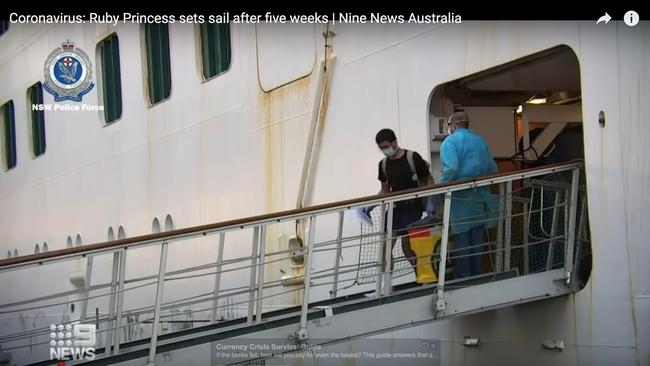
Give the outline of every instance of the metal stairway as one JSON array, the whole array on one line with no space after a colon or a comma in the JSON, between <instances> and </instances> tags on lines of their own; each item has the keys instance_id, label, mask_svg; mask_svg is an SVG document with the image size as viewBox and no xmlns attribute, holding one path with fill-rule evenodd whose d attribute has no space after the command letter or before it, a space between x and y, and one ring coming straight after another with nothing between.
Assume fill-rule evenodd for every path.
<instances>
[{"instance_id":1,"label":"metal stairway","mask_svg":"<svg viewBox=\"0 0 650 366\"><path fill-rule=\"evenodd\" d=\"M576 234L584 225L584 200L579 185L581 162L570 162L551 166L483 177L479 179L416 189L380 197L374 196L283 212L15 258L0 261L0 277L12 273L17 277L42 268L81 263L82 287L72 290L56 291L52 294L14 300L0 305L0 314L21 314L76 304L81 307L80 316L65 323L96 323L98 341L93 359L66 360L64 364L123 365L166 364L164 354L173 354L175 364L235 364L240 363L273 364L273 360L287 361L287 355L389 331L429 323L434 321L567 294L576 290L581 242ZM394 202L438 194L444 195L441 239L438 256L433 257L441 274L436 283L418 285L398 273L410 268L407 259L396 255L397 249L384 244L392 239L381 230L369 235L377 240L364 243L358 230L343 228L346 212L377 204L386 214L377 226L391 232ZM490 185L499 208L496 227L488 230L488 240L479 256L490 259L481 275L450 280L446 266L461 257L449 244L450 210L455 192ZM47 351L50 346L49 329L36 326L28 331L1 331L0 343L7 352L31 350L32 357L21 356L28 364L43 365L57 363ZM197 243L214 247L215 262L172 269L168 268L170 245L175 255L183 253L182 244ZM277 233L284 224L298 222L306 226L303 246L271 251L272 232ZM134 275L135 270L127 265L127 251L132 262L158 253L158 266ZM378 258L344 265L340 261L362 251L362 245L373 245ZM227 236L237 243L247 242L248 255L231 258L224 254ZM269 275L281 263L291 263L292 275L279 278ZM225 348L237 349L244 342L258 344L260 349L243 352L220 352ZM167 298L165 294L204 288L208 280L210 291ZM276 301L296 295L300 305L274 306ZM174 320L173 309L186 309L191 316L190 320ZM361 272L372 271L369 283L354 286ZM128 335L128 328L144 330L140 336ZM94 271L109 269L103 281ZM68 282L69 278L50 276L52 281ZM176 323L187 329L162 329ZM246 313L236 313L234 305L241 305ZM494 217L480 219L486 223L494 221ZM142 307L143 298L153 299ZM189 284L173 287L185 281Z\"/></svg>"}]
</instances>

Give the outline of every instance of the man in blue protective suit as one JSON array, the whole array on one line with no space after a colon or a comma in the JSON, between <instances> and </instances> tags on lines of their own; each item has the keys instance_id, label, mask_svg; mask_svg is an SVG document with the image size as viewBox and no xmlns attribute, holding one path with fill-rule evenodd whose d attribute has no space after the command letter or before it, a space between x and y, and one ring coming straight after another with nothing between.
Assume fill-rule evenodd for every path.
<instances>
[{"instance_id":1,"label":"man in blue protective suit","mask_svg":"<svg viewBox=\"0 0 650 366\"><path fill-rule=\"evenodd\" d=\"M491 224L496 212L496 201L492 196L488 187L479 187L453 192L450 213L451 229L453 233L454 250L449 257L454 258L455 277L459 278L477 275L481 273L481 253L484 249L486 224ZM447 123L449 135L443 142L441 146L441 159L443 167L440 183L469 179L484 175L498 172L496 164L486 143L483 138L469 130L469 118L465 112L456 112L450 116Z\"/></svg>"}]
</instances>

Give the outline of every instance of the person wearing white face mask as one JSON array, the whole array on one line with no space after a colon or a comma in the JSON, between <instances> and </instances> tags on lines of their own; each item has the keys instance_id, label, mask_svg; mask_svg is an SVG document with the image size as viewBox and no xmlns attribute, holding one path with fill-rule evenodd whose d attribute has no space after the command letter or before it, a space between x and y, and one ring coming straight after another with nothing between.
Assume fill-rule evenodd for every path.
<instances>
[{"instance_id":1,"label":"person wearing white face mask","mask_svg":"<svg viewBox=\"0 0 650 366\"><path fill-rule=\"evenodd\" d=\"M394 132L389 129L382 129L377 134L375 139L378 147L386 157L379 162L378 171L378 178L381 183L381 189L379 194L383 194L435 184L430 172L428 164L417 152L403 149L399 146ZM414 253L410 247L406 231L408 225L420 219L424 209L421 198L396 202L394 206L392 227L393 231L393 237L404 236L401 241L403 251L408 260L415 266L416 261ZM432 200L427 200L426 211L432 216L434 209ZM396 244L394 239L391 245Z\"/></svg>"}]
</instances>

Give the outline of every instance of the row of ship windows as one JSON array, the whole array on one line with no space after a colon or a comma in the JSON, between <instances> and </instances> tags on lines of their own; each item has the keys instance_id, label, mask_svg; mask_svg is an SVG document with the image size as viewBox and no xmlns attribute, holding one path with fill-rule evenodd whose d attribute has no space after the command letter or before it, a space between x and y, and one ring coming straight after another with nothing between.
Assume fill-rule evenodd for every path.
<instances>
[{"instance_id":1,"label":"row of ship windows","mask_svg":"<svg viewBox=\"0 0 650 366\"><path fill-rule=\"evenodd\" d=\"M72 236L68 236L66 240L66 248L78 247L82 245L82 239L80 234L77 234L73 240ZM164 231L169 231L174 230L173 218L169 214L165 217L164 226ZM42 246L37 243L34 247L34 254L49 251L47 242L43 242ZM154 218L152 222L152 233L157 233L161 232L161 225L158 218ZM117 240L126 238L126 232L123 226L120 225L117 231ZM112 226L108 228L107 236L107 240L110 241L116 240L115 232ZM14 249L13 252L8 249L6 257L9 258L21 256L18 249Z\"/></svg>"},{"instance_id":2,"label":"row of ship windows","mask_svg":"<svg viewBox=\"0 0 650 366\"><path fill-rule=\"evenodd\" d=\"M149 24L144 26L147 66L147 92L150 105L154 105L169 98L171 91L171 73L170 62L169 29L167 24ZM106 124L113 123L122 116L122 101L119 42L118 35L114 33L97 43L98 69L101 80L101 88L99 92L104 106L103 115ZM230 65L231 57L230 24L201 24L200 29L200 46L202 57L202 72L204 80L209 80L226 71ZM30 111L28 123L31 137L31 151L34 158L44 154L46 146L45 121L45 112L31 106L43 105L43 84L38 82L27 89L27 105ZM3 164L6 171L17 165L14 103L12 99L0 105L0 126L3 130L0 137L2 148Z\"/></svg>"}]
</instances>

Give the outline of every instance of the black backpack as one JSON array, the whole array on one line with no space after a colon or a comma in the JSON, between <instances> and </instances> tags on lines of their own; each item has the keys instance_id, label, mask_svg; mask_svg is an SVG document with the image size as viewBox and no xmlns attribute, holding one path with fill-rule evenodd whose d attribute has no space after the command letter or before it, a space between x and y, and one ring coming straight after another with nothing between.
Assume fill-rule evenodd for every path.
<instances>
[{"instance_id":1,"label":"black backpack","mask_svg":"<svg viewBox=\"0 0 650 366\"><path fill-rule=\"evenodd\" d=\"M412 180L417 182L419 187L426 185L426 181L421 181L417 173L415 165L413 156L414 152L410 150L405 150L406 155L409 166L412 173ZM387 176L387 165L388 157L385 157L381 163L383 173L386 178ZM430 169L429 163L425 160L426 165L428 170Z\"/></svg>"}]
</instances>

